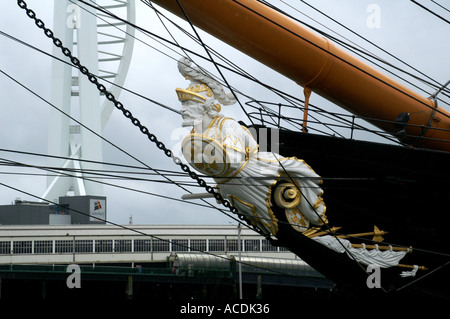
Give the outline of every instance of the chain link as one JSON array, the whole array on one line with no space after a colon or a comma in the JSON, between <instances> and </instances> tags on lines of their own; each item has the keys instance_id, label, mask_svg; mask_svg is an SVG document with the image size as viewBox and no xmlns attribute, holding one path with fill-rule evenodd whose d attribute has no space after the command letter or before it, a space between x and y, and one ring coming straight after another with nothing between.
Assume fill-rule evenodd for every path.
<instances>
[{"instance_id":1,"label":"chain link","mask_svg":"<svg viewBox=\"0 0 450 319\"><path fill-rule=\"evenodd\" d=\"M173 162L177 165L201 186L205 188L207 192L213 195L215 199L221 203L233 213L237 215L240 219L247 222L248 226L252 228L255 231L263 235L261 231L249 222L249 220L242 214L240 214L236 207L232 206L230 202L226 199L212 187L210 186L194 172L190 168L187 164L182 163L181 159L177 157L153 134L149 132L148 128L141 124L139 119L133 116L131 112L125 108L123 104L117 100L113 94L107 91L106 87L102 84L98 82L96 75L90 73L88 69L82 65L79 59L72 55L72 53L68 48L64 46L61 40L55 37L53 31L47 28L42 20L37 18L35 12L27 7L26 1L18 0L17 3L19 7L25 10L28 17L35 21L36 26L44 31L44 34L51 39L56 47L60 48L64 56L68 57L72 63L83 75L87 76L90 82L94 84L101 93L105 95L106 98L114 104L115 108L122 112L124 116L130 120L132 124L139 128L142 133L147 136L150 141L156 144L157 147L164 152L166 156L172 158Z\"/></svg>"}]
</instances>

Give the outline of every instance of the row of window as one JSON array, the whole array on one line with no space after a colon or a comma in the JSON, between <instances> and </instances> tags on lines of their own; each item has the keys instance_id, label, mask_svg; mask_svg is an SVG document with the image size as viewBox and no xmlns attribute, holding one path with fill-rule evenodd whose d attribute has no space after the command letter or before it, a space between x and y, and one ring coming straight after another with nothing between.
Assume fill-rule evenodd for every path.
<instances>
[{"instance_id":1,"label":"row of window","mask_svg":"<svg viewBox=\"0 0 450 319\"><path fill-rule=\"evenodd\" d=\"M170 240L154 239L96 239L94 240L50 240L16 241L0 241L0 255L11 254L40 254L63 253L126 252L184 252L188 251L235 252L239 250L238 239L174 239ZM242 239L242 251L278 251L284 249L271 245L269 241L265 239Z\"/></svg>"}]
</instances>

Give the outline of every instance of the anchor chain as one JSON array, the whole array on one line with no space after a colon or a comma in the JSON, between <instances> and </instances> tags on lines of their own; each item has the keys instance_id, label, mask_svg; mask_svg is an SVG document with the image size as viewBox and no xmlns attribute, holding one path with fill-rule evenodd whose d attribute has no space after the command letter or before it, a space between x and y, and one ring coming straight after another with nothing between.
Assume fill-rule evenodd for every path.
<instances>
[{"instance_id":1,"label":"anchor chain","mask_svg":"<svg viewBox=\"0 0 450 319\"><path fill-rule=\"evenodd\" d=\"M37 17L34 11L28 8L26 2L22 0L18 0L17 3L20 8L25 10L28 17L34 20L37 27L43 30L45 35L52 40L55 46L61 49L62 53L69 58L72 63L82 74L86 76L92 84L96 85L97 89L110 101L114 104L115 108L121 111L125 117L129 119L134 126L138 127L141 132L148 137L148 139L156 145L158 149L162 150L168 158L172 158L173 162L178 166L201 186L205 188L207 192L213 195L215 199L221 203L240 219L246 222L250 228L263 235L261 231L251 224L245 215L239 213L238 209L235 207L219 193L215 191L213 187L209 186L203 179L199 177L197 173L193 172L188 165L184 164L181 159L174 155L171 150L167 148L163 142L159 141L157 137L149 131L147 127L142 124L138 118L134 117L131 111L127 110L121 102L117 100L113 94L107 90L105 86L99 82L97 76L89 72L88 68L82 65L79 59L73 55L69 48L64 46L62 42L59 38L55 37L53 31L45 26L45 23ZM270 236L266 238L270 240Z\"/></svg>"}]
</instances>

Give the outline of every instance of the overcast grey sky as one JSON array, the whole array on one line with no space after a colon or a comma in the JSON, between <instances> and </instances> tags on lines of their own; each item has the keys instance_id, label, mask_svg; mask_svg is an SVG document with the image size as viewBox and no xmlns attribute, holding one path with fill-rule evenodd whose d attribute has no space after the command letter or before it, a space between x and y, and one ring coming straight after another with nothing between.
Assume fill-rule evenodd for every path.
<instances>
[{"instance_id":1,"label":"overcast grey sky","mask_svg":"<svg viewBox=\"0 0 450 319\"><path fill-rule=\"evenodd\" d=\"M407 0L341 0L317 0L305 2L312 3L320 10L441 83L450 79L448 56L450 49L450 25ZM47 143L49 106L0 73L0 149L4 149L47 154ZM104 187L108 202L108 220L125 225L132 214L134 224L170 223L185 224L219 224L235 222L215 209L211 209L109 186ZM129 89L173 108L180 108L174 88L186 87L188 83L178 72L176 61L182 54L181 49L163 47L137 31L136 36L143 41L136 41L130 69L124 86ZM0 69L48 100L51 94L51 58L0 35ZM153 168L179 171L178 167L150 142L120 113L114 112L104 132L104 137ZM122 92L119 100L168 147L172 148L181 140L180 127L181 120L179 116L131 93ZM202 40L261 81L302 99L303 89L291 81L201 31ZM53 45L17 5L16 0L3 0L0 15L0 31L10 35L50 53ZM322 24L403 69L408 69L397 61L371 46L298 0L270 1L299 19L325 30ZM45 177L11 174L23 172L42 175L43 171L0 166L0 182L37 196L42 196L46 186ZM111 183L179 199L184 192L175 185L158 182L146 182L107 180ZM272 93L255 83L225 71L228 82L243 93L258 99L277 103L281 101ZM137 25L165 37L169 36L151 9L137 0ZM26 0L27 4L50 28L53 24L53 0ZM140 166L137 162L104 142L103 161ZM0 151L0 158L36 165L48 165L47 158ZM18 197L27 200L38 200L32 196L0 186L0 205L8 204ZM223 107L224 115L247 121L246 117L238 105ZM342 111L331 103L313 94L310 102L328 110ZM177 41L205 56L203 49L186 38L177 35ZM449 20L450 13L429 1L419 1ZM201 59L195 61L217 76L214 66ZM191 33L191 29L188 24L167 13L173 19ZM204 192L199 188L189 188L195 192ZM239 96L243 104L248 101L243 96ZM151 47L161 49L164 54ZM441 0L442 5L450 6Z\"/></svg>"}]
</instances>

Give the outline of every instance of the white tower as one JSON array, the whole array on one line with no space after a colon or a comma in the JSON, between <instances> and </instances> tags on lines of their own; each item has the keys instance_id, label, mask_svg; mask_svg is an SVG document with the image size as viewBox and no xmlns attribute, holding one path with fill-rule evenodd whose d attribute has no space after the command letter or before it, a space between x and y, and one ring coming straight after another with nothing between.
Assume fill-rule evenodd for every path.
<instances>
[{"instance_id":1,"label":"white tower","mask_svg":"<svg viewBox=\"0 0 450 319\"><path fill-rule=\"evenodd\" d=\"M62 170L60 175L47 177L47 188L43 196L46 200L55 200L69 192L81 196L88 195L103 196L103 187L101 183L90 181L94 176L89 171L101 169L102 153L102 139L95 134L101 135L115 106L100 94L95 85L76 69L55 59L52 65L52 103L88 128L88 129L69 119L65 114L52 109L49 119L48 155L69 158L69 159L50 158L50 167L76 170L76 177L68 177ZM80 59L81 64L87 67L90 72L109 82L101 83L118 98L130 64L134 41L134 27L82 4L77 5L68 0L54 0L54 33L72 53ZM97 0L97 5L112 12L117 16L127 19L131 24L135 24L135 0ZM53 54L66 61L59 48L53 47Z\"/></svg>"}]
</instances>

